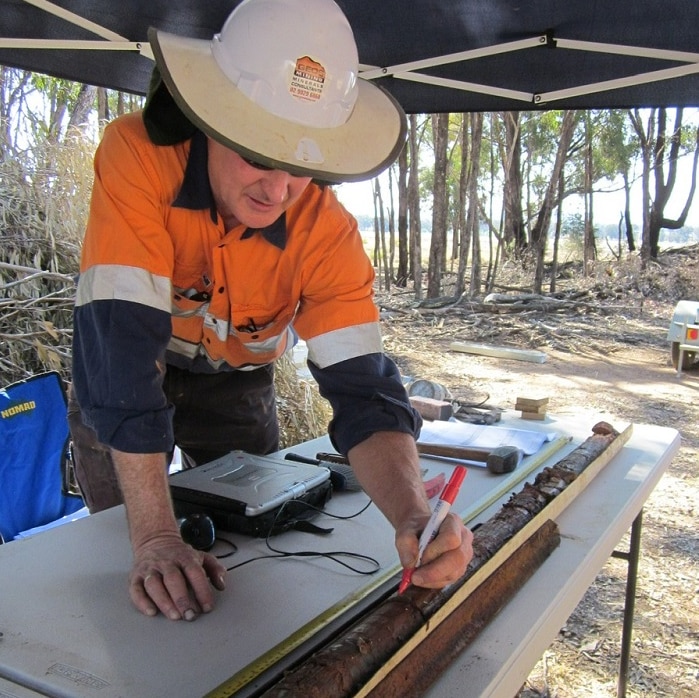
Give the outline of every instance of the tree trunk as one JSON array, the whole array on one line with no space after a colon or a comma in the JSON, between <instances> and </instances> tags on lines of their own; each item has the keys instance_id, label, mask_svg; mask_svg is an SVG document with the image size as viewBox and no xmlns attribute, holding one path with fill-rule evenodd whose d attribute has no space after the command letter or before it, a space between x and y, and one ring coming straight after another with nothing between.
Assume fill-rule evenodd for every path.
<instances>
[{"instance_id":1,"label":"tree trunk","mask_svg":"<svg viewBox=\"0 0 699 698\"><path fill-rule=\"evenodd\" d=\"M393 167L389 167L387 171L388 179L388 193L389 205L386 214L388 231L388 239L386 240L384 235L384 253L386 261L387 281L387 288L390 288L393 281L393 275L396 243L394 191L393 180Z\"/></svg>"},{"instance_id":2,"label":"tree trunk","mask_svg":"<svg viewBox=\"0 0 699 698\"><path fill-rule=\"evenodd\" d=\"M375 231L373 262L376 269L379 288L383 289L383 276L382 271L386 264L385 256L383 253L385 249L385 229L384 212L380 181L378 177L373 179L374 225L374 233Z\"/></svg>"},{"instance_id":3,"label":"tree trunk","mask_svg":"<svg viewBox=\"0 0 699 698\"><path fill-rule=\"evenodd\" d=\"M559 203L557 210L556 222L554 236L552 258L549 292L553 294L556 290L556 281L558 265L558 257L560 238L562 227L562 208L561 203L563 199L565 187L565 181L563 177L559 178L558 198Z\"/></svg>"},{"instance_id":4,"label":"tree trunk","mask_svg":"<svg viewBox=\"0 0 699 698\"><path fill-rule=\"evenodd\" d=\"M447 154L449 114L434 114L432 119L434 146L434 174L432 227L428 269L428 281L427 298L437 298L441 293L441 279L444 266L446 247L446 231L448 216L448 196L446 179L447 169Z\"/></svg>"},{"instance_id":5,"label":"tree trunk","mask_svg":"<svg viewBox=\"0 0 699 698\"><path fill-rule=\"evenodd\" d=\"M584 233L583 256L583 272L584 276L588 276L591 272L591 265L597 257L594 233L593 218L593 207L592 184L593 180L592 141L592 129L590 125L589 114L587 112L585 122L584 187ZM559 206L562 204L559 198Z\"/></svg>"},{"instance_id":6,"label":"tree trunk","mask_svg":"<svg viewBox=\"0 0 699 698\"><path fill-rule=\"evenodd\" d=\"M84 126L88 123L90 115L93 109L98 88L94 86L83 84L80 88L78 98L70 116L67 131L69 132L73 129L78 129Z\"/></svg>"},{"instance_id":7,"label":"tree trunk","mask_svg":"<svg viewBox=\"0 0 699 698\"><path fill-rule=\"evenodd\" d=\"M629 117L640 142L643 167L642 176L643 206L643 227L641 247L641 257L644 268L650 259L656 259L659 251L659 237L661 228L678 229L684 226L696 190L697 170L699 159L699 127L695 136L693 165L690 188L684 208L676 219L666 217L665 211L676 182L678 161L681 145L681 132L683 116L683 109L676 109L674 128L668 139L667 129L667 109L650 109L647 127L643 124L639 110L629 111ZM654 182L654 196L651 196L651 174ZM664 172L667 159L667 178Z\"/></svg>"},{"instance_id":8,"label":"tree trunk","mask_svg":"<svg viewBox=\"0 0 699 698\"><path fill-rule=\"evenodd\" d=\"M470 169L469 164L471 158L469 150L468 126L469 122L466 114L462 114L461 132L460 136L461 144L461 165L459 175L458 198L459 202L458 209L458 225L454 232L454 238L459 240L458 249L458 268L455 289L455 296L460 297L465 291L465 277L470 247L470 231L468 230L466 213L468 204L469 176Z\"/></svg>"},{"instance_id":9,"label":"tree trunk","mask_svg":"<svg viewBox=\"0 0 699 698\"><path fill-rule=\"evenodd\" d=\"M411 114L409 118L409 138L410 154L408 190L409 237L410 245L410 264L414 286L415 299L420 300L422 296L422 252L420 206L419 185L419 169L417 121L416 115Z\"/></svg>"},{"instance_id":10,"label":"tree trunk","mask_svg":"<svg viewBox=\"0 0 699 698\"><path fill-rule=\"evenodd\" d=\"M109 107L107 92L105 88L99 87L97 93L98 115L98 120L100 124L106 124L111 118Z\"/></svg>"},{"instance_id":11,"label":"tree trunk","mask_svg":"<svg viewBox=\"0 0 699 698\"><path fill-rule=\"evenodd\" d=\"M409 273L409 249L408 226L408 188L407 184L408 170L408 145L402 149L398 159L398 213L397 226L398 248L398 262L396 274L396 285L400 287L406 287Z\"/></svg>"},{"instance_id":12,"label":"tree trunk","mask_svg":"<svg viewBox=\"0 0 699 698\"><path fill-rule=\"evenodd\" d=\"M565 110L562 121L558 147L551 176L544 198L531 234L531 240L536 256L536 263L534 289L537 294L542 292L543 282L544 260L548 231L551 219L553 207L557 200L557 193L559 189L559 181L564 175L564 166L578 117L578 112L574 110Z\"/></svg>"},{"instance_id":13,"label":"tree trunk","mask_svg":"<svg viewBox=\"0 0 699 698\"><path fill-rule=\"evenodd\" d=\"M526 247L527 239L522 208L521 138L520 127L520 112L504 112L502 116L505 127L505 158L503 163L504 177L503 191L504 203L504 218L503 241L506 248L514 249L520 252Z\"/></svg>"},{"instance_id":14,"label":"tree trunk","mask_svg":"<svg viewBox=\"0 0 699 698\"><path fill-rule=\"evenodd\" d=\"M630 180L628 168L623 174L625 198L624 221L628 252L633 253L636 249L632 223L631 219L630 192Z\"/></svg>"},{"instance_id":15,"label":"tree trunk","mask_svg":"<svg viewBox=\"0 0 699 698\"><path fill-rule=\"evenodd\" d=\"M499 201L500 209L497 227L495 223L494 207L496 199L496 192L499 188L497 173L498 163L496 154L503 149L496 133L497 125L500 121L497 114L490 112L489 117L489 181L488 206L487 211L484 203L481 207L481 215L488 227L488 265L484 293L492 292L497 274L500 259L503 253L504 239L504 220L505 216L504 203L501 196ZM501 156L500 163L505 160Z\"/></svg>"},{"instance_id":16,"label":"tree trunk","mask_svg":"<svg viewBox=\"0 0 699 698\"><path fill-rule=\"evenodd\" d=\"M652 145L651 141L655 126L656 109L649 109L647 128L642 122L640 110L629 111L630 120L638 137L641 149L642 169L641 185L642 189L642 222L641 253L642 269L650 259L650 213L652 206L652 201L650 193L650 176L652 164Z\"/></svg>"},{"instance_id":17,"label":"tree trunk","mask_svg":"<svg viewBox=\"0 0 699 698\"><path fill-rule=\"evenodd\" d=\"M699 127L695 143L694 158L691 185L684 208L678 217L673 219L666 216L665 211L676 183L678 162L681 145L681 135L683 116L683 109L679 108L675 110L675 123L672 131L668 136L667 129L667 108L659 108L657 124L657 134L655 144L653 169L655 188L655 196L650 210L649 227L649 254L651 259L658 259L660 229L678 229L684 226L692 202L696 187L697 164L699 155ZM667 179L665 173L665 165L667 161Z\"/></svg>"},{"instance_id":18,"label":"tree trunk","mask_svg":"<svg viewBox=\"0 0 699 698\"><path fill-rule=\"evenodd\" d=\"M481 267L482 261L481 257L478 188L478 181L480 170L480 160L483 124L483 114L475 111L471 116L471 159L469 165L469 201L467 221L467 226L472 242L472 265L470 287L470 294L473 298L481 292Z\"/></svg>"}]
</instances>

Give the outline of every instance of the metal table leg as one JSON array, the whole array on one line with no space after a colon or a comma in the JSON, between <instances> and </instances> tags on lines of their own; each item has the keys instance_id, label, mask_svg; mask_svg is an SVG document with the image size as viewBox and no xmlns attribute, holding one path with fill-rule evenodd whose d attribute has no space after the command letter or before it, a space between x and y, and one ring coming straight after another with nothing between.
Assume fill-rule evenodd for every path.
<instances>
[{"instance_id":1,"label":"metal table leg","mask_svg":"<svg viewBox=\"0 0 699 698\"><path fill-rule=\"evenodd\" d=\"M620 655L620 661L617 691L617 698L626 698L626 692L632 637L639 560L640 556L640 548L643 510L641 510L635 519L631 528L629 552L613 551L612 557L626 560L628 564L627 579Z\"/></svg>"}]
</instances>

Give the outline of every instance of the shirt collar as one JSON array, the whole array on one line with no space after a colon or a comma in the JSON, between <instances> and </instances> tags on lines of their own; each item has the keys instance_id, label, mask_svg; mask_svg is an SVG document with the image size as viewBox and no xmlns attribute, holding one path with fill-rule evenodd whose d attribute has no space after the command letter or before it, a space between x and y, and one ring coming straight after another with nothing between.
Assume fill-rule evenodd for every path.
<instances>
[{"instance_id":1,"label":"shirt collar","mask_svg":"<svg viewBox=\"0 0 699 698\"><path fill-rule=\"evenodd\" d=\"M218 215L208 175L208 153L206 136L203 132L197 131L192 138L190 149L181 188L174 202L173 207L195 210L209 210L213 223L218 222ZM258 230L263 237L272 244L283 250L286 243L286 218L284 213L269 226ZM247 228L242 234L241 239L247 239L255 235L256 229Z\"/></svg>"}]
</instances>

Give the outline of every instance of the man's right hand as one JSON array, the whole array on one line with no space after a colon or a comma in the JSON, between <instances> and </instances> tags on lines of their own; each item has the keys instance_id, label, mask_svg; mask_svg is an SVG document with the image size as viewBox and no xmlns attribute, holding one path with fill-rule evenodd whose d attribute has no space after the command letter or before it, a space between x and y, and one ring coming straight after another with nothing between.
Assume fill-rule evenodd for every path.
<instances>
[{"instance_id":1,"label":"man's right hand","mask_svg":"<svg viewBox=\"0 0 699 698\"><path fill-rule=\"evenodd\" d=\"M225 568L213 555L196 550L182 541L180 535L167 533L150 539L134 550L134 563L129 580L130 597L137 609L146 615L153 616L159 611L172 620L193 620L202 613L208 613L213 609L215 600L212 586L221 591L225 589Z\"/></svg>"},{"instance_id":2,"label":"man's right hand","mask_svg":"<svg viewBox=\"0 0 699 698\"><path fill-rule=\"evenodd\" d=\"M145 615L154 616L159 611L172 620L192 620L202 613L212 611L214 604L214 593L211 585L220 591L225 588L225 567L212 555L196 550L182 540L175 518L170 497L165 454L134 454L111 449L125 504L134 559L129 581L129 592L134 605Z\"/></svg>"}]
</instances>

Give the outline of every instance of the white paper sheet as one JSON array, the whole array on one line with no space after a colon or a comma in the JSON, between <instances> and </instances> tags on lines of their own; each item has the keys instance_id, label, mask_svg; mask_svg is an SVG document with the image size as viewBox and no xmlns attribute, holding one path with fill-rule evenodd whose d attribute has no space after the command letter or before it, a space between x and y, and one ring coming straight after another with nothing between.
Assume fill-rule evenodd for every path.
<instances>
[{"instance_id":1,"label":"white paper sheet","mask_svg":"<svg viewBox=\"0 0 699 698\"><path fill-rule=\"evenodd\" d=\"M556 432L544 432L486 425L476 425L455 421L425 421L418 442L433 443L484 448L494 448L502 446L510 446L520 448L527 455L535 454L546 442L553 440L556 436Z\"/></svg>"}]
</instances>

